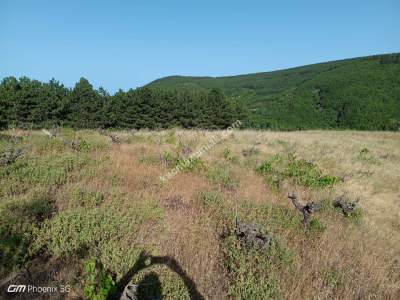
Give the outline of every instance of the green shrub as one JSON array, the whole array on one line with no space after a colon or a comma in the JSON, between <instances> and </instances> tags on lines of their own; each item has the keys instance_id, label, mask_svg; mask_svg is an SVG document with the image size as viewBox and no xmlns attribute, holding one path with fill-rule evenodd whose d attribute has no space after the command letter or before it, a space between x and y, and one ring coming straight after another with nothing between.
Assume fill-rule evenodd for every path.
<instances>
[{"instance_id":1,"label":"green shrub","mask_svg":"<svg viewBox=\"0 0 400 300\"><path fill-rule=\"evenodd\" d=\"M318 218L313 218L310 222L308 227L309 233L314 234L320 234L325 231L326 227Z\"/></svg>"},{"instance_id":2,"label":"green shrub","mask_svg":"<svg viewBox=\"0 0 400 300\"><path fill-rule=\"evenodd\" d=\"M303 159L297 159L293 154L289 154L287 160L278 154L277 154L271 156L260 165L256 170L261 175L265 176L269 185L275 188L279 188L280 183L285 179L291 179L300 185L311 188L320 188L332 186L340 181L340 177L329 175L323 175L322 171L314 164Z\"/></svg>"},{"instance_id":3,"label":"green shrub","mask_svg":"<svg viewBox=\"0 0 400 300\"><path fill-rule=\"evenodd\" d=\"M178 154L175 155L170 152L165 152L162 156L162 162L169 167L179 169L180 171L197 172L205 171L207 168L206 163L199 157L184 157Z\"/></svg>"},{"instance_id":4,"label":"green shrub","mask_svg":"<svg viewBox=\"0 0 400 300\"><path fill-rule=\"evenodd\" d=\"M230 190L236 189L238 183L237 181L230 172L229 169L221 167L217 167L209 171L207 175L209 179L210 179L212 183L217 184L222 187L228 189L232 189Z\"/></svg>"},{"instance_id":5,"label":"green shrub","mask_svg":"<svg viewBox=\"0 0 400 300\"><path fill-rule=\"evenodd\" d=\"M114 280L110 273L103 269L103 267L96 260L92 259L87 261L84 267L84 293L87 299L94 300L105 300L109 298L116 290L116 285Z\"/></svg>"},{"instance_id":6,"label":"green shrub","mask_svg":"<svg viewBox=\"0 0 400 300\"><path fill-rule=\"evenodd\" d=\"M62 156L58 155L52 155L46 158L40 157L35 157L28 159L28 158L19 160L15 163L7 168L3 174L14 181L16 185L19 184L37 185L37 184L49 186L56 185L60 185L66 183L69 179L72 171L83 166L89 159L85 156L65 153Z\"/></svg>"},{"instance_id":7,"label":"green shrub","mask_svg":"<svg viewBox=\"0 0 400 300\"><path fill-rule=\"evenodd\" d=\"M257 169L258 173L262 175L264 175L274 173L280 173L278 169L278 166L283 163L283 159L280 155L276 154L271 156L260 165Z\"/></svg>"},{"instance_id":8,"label":"green shrub","mask_svg":"<svg viewBox=\"0 0 400 300\"><path fill-rule=\"evenodd\" d=\"M122 238L121 233L121 224L117 214L101 210L97 208L89 209L82 208L71 211L66 211L61 213L48 222L46 222L38 234L36 246L46 246L52 255L59 257L63 256L66 257L78 254L84 256L91 250L95 250L103 247L112 240Z\"/></svg>"},{"instance_id":9,"label":"green shrub","mask_svg":"<svg viewBox=\"0 0 400 300\"><path fill-rule=\"evenodd\" d=\"M104 195L100 192L86 190L82 188L78 187L79 188L75 188L72 192L71 198L72 202L78 206L85 207L94 207L100 205L104 200Z\"/></svg>"},{"instance_id":10,"label":"green shrub","mask_svg":"<svg viewBox=\"0 0 400 300\"><path fill-rule=\"evenodd\" d=\"M206 170L207 168L206 164L205 163L201 158L195 157L190 157L192 158L183 159L179 159L177 163L177 165L182 171L195 172L201 172Z\"/></svg>"},{"instance_id":11,"label":"green shrub","mask_svg":"<svg viewBox=\"0 0 400 300\"><path fill-rule=\"evenodd\" d=\"M198 197L200 201L201 204L205 206L209 206L221 203L223 200L221 196L218 192L212 191L208 191L204 192L201 192Z\"/></svg>"},{"instance_id":12,"label":"green shrub","mask_svg":"<svg viewBox=\"0 0 400 300\"><path fill-rule=\"evenodd\" d=\"M147 221L152 222L153 226L153 233L156 233L155 229L162 216L162 211L159 205L153 201L149 200L138 203L133 203L131 208L126 208L122 211L117 208L109 207L79 208L68 211L63 211L51 219L43 223L39 230L35 231L35 242L32 248L33 253L43 249L50 253L53 257L85 257L94 256L108 269L119 273L127 270L136 261L139 250L134 241L142 224Z\"/></svg>"},{"instance_id":13,"label":"green shrub","mask_svg":"<svg viewBox=\"0 0 400 300\"><path fill-rule=\"evenodd\" d=\"M174 155L170 152L166 152L162 154L161 160L166 166L174 168L178 163L180 158Z\"/></svg>"},{"instance_id":14,"label":"green shrub","mask_svg":"<svg viewBox=\"0 0 400 300\"><path fill-rule=\"evenodd\" d=\"M296 211L292 209L288 209L287 207L275 205L264 205L260 211L265 215L267 215L265 223L271 228L275 230L286 229L297 230L302 227L302 219L300 215ZM258 216L259 219L264 216Z\"/></svg>"},{"instance_id":15,"label":"green shrub","mask_svg":"<svg viewBox=\"0 0 400 300\"><path fill-rule=\"evenodd\" d=\"M348 219L352 222L356 224L361 224L363 219L363 212L361 208L358 207L354 209L353 212L349 213L347 216Z\"/></svg>"},{"instance_id":16,"label":"green shrub","mask_svg":"<svg viewBox=\"0 0 400 300\"><path fill-rule=\"evenodd\" d=\"M337 288L342 284L344 279L342 274L336 269L334 268L330 268L323 273L323 277L325 284L332 288Z\"/></svg>"},{"instance_id":17,"label":"green shrub","mask_svg":"<svg viewBox=\"0 0 400 300\"><path fill-rule=\"evenodd\" d=\"M225 160L229 162L233 162L235 163L239 161L239 158L231 153L231 150L228 148L224 148L222 155Z\"/></svg>"},{"instance_id":18,"label":"green shrub","mask_svg":"<svg viewBox=\"0 0 400 300\"><path fill-rule=\"evenodd\" d=\"M254 249L247 249L243 247L234 235L230 235L225 241L225 262L229 276L229 281L228 292L231 297L238 299L277 299L282 298L281 291L281 286L279 280L279 271L284 267L290 264L292 260L292 253L278 242L273 242L268 250Z\"/></svg>"},{"instance_id":19,"label":"green shrub","mask_svg":"<svg viewBox=\"0 0 400 300\"><path fill-rule=\"evenodd\" d=\"M378 164L379 162L378 160L372 152L367 148L362 148L364 149L361 149L357 156L357 160L358 159L364 162L372 164Z\"/></svg>"},{"instance_id":20,"label":"green shrub","mask_svg":"<svg viewBox=\"0 0 400 300\"><path fill-rule=\"evenodd\" d=\"M320 188L334 185L335 184L340 181L340 177L328 175L323 175L321 170L317 166L312 163L302 159L299 160L293 159L289 163L287 173L288 177L293 177L298 184L308 187L313 188Z\"/></svg>"},{"instance_id":21,"label":"green shrub","mask_svg":"<svg viewBox=\"0 0 400 300\"><path fill-rule=\"evenodd\" d=\"M53 200L47 191L38 190L32 193L32 195L26 198L18 198L0 204L0 256L0 275L7 271L21 267L26 262L29 257L28 249L34 240L34 232L38 227L42 221L50 217L54 209Z\"/></svg>"}]
</instances>

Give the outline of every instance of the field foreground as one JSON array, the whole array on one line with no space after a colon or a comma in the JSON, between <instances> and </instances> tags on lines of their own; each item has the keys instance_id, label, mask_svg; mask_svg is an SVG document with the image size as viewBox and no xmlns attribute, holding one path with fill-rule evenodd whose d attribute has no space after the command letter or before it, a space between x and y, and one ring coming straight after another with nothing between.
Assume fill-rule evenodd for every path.
<instances>
[{"instance_id":1,"label":"field foreground","mask_svg":"<svg viewBox=\"0 0 400 300\"><path fill-rule=\"evenodd\" d=\"M155 132L139 131L124 132L80 131L61 129L52 137L41 131L9 130L0 133L0 272L1 298L12 297L4 292L10 284L33 284L39 286L70 286L70 292L49 294L19 294L20 299L40 297L76 299L104 299L118 296L130 279L136 286L139 299L233 298L246 299L400 299L400 133L340 131L277 132L243 131L225 132L168 130ZM259 230L272 238L267 248L244 245L235 234L236 220L249 224L256 223ZM312 214L309 224L302 223L302 216L287 197L294 192L302 204L314 201L321 210ZM350 202L358 200L356 208L348 215L333 206L340 195Z\"/></svg>"}]
</instances>

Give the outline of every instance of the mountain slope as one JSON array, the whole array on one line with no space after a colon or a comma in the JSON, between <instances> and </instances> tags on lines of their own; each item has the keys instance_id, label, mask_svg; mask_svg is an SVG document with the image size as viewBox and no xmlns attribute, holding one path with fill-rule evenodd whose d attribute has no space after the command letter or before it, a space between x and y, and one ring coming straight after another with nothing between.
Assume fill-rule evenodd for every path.
<instances>
[{"instance_id":1,"label":"mountain slope","mask_svg":"<svg viewBox=\"0 0 400 300\"><path fill-rule=\"evenodd\" d=\"M248 125L252 127L279 129L338 128L346 128L380 130L397 130L400 126L400 53L380 55L321 63L278 71L225 77L201 77L173 76L162 78L152 82L147 86L168 89L207 90L214 88L221 88L227 96L242 102L249 111Z\"/></svg>"}]
</instances>

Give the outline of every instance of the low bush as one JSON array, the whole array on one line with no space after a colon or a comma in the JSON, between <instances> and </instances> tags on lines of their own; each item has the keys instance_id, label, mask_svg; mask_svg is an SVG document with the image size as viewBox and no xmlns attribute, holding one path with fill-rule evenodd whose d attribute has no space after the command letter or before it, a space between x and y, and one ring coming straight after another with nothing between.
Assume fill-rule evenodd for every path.
<instances>
[{"instance_id":1,"label":"low bush","mask_svg":"<svg viewBox=\"0 0 400 300\"><path fill-rule=\"evenodd\" d=\"M84 268L84 275L83 279L84 285L84 293L87 299L94 300L105 300L109 298L116 290L116 284L111 274L104 269L101 264L94 259L86 261Z\"/></svg>"},{"instance_id":2,"label":"low bush","mask_svg":"<svg viewBox=\"0 0 400 300\"><path fill-rule=\"evenodd\" d=\"M281 298L281 285L279 279L279 271L284 267L291 264L292 256L290 250L278 242L273 242L268 250L255 249L248 249L242 246L233 234L225 239L225 260L226 266L229 276L229 283L228 292L231 297L239 299L276 299Z\"/></svg>"},{"instance_id":3,"label":"low bush","mask_svg":"<svg viewBox=\"0 0 400 300\"><path fill-rule=\"evenodd\" d=\"M230 149L229 148L225 148L223 151L222 155L225 160L229 162L237 163L239 160L239 158L237 156L233 155Z\"/></svg>"},{"instance_id":4,"label":"low bush","mask_svg":"<svg viewBox=\"0 0 400 300\"><path fill-rule=\"evenodd\" d=\"M291 179L298 184L310 188L322 188L332 186L340 181L339 176L328 175L324 175L320 169L314 164L303 159L298 159L293 155L289 155L287 159L278 154L276 154L271 156L260 165L256 170L260 174L266 177L268 184L278 189L280 184L285 179Z\"/></svg>"},{"instance_id":5,"label":"low bush","mask_svg":"<svg viewBox=\"0 0 400 300\"><path fill-rule=\"evenodd\" d=\"M379 162L376 156L367 148L364 148L360 150L360 151L357 155L357 159L364 162L372 164L379 164Z\"/></svg>"},{"instance_id":6,"label":"low bush","mask_svg":"<svg viewBox=\"0 0 400 300\"><path fill-rule=\"evenodd\" d=\"M162 212L161 208L151 200L139 203L126 210L122 211L112 208L95 207L93 208L79 208L67 211L63 211L51 219L44 222L40 229L35 231L35 242L32 248L32 252L38 252L41 248L45 250L55 257L78 257L82 258L91 257L97 257L98 261L108 269L116 273L120 273L134 263L137 258L139 251L135 244L135 239L138 235L138 230L144 222L152 222L155 229L162 216Z\"/></svg>"},{"instance_id":7,"label":"low bush","mask_svg":"<svg viewBox=\"0 0 400 300\"><path fill-rule=\"evenodd\" d=\"M10 201L1 203L0 206L0 236L0 275L13 269L18 269L26 262L29 257L28 250L34 240L34 232L38 227L42 221L50 217L54 209L53 200L49 192L43 190L39 190L24 198L16 198Z\"/></svg>"},{"instance_id":8,"label":"low bush","mask_svg":"<svg viewBox=\"0 0 400 300\"><path fill-rule=\"evenodd\" d=\"M223 188L224 188L231 190L235 190L238 185L237 179L233 176L228 168L222 166L211 169L208 173L207 176L210 180L213 183L218 185Z\"/></svg>"},{"instance_id":9,"label":"low bush","mask_svg":"<svg viewBox=\"0 0 400 300\"><path fill-rule=\"evenodd\" d=\"M207 191L199 193L198 198L201 204L205 206L210 206L221 203L223 200L223 199L219 193L214 191Z\"/></svg>"},{"instance_id":10,"label":"low bush","mask_svg":"<svg viewBox=\"0 0 400 300\"><path fill-rule=\"evenodd\" d=\"M77 187L72 191L71 198L73 204L77 206L84 207L92 207L99 206L104 200L104 195L100 192L87 190L80 187Z\"/></svg>"},{"instance_id":11,"label":"low bush","mask_svg":"<svg viewBox=\"0 0 400 300\"><path fill-rule=\"evenodd\" d=\"M243 148L242 153L244 157L249 157L258 155L260 152L259 148L251 147L249 148L244 149Z\"/></svg>"}]
</instances>

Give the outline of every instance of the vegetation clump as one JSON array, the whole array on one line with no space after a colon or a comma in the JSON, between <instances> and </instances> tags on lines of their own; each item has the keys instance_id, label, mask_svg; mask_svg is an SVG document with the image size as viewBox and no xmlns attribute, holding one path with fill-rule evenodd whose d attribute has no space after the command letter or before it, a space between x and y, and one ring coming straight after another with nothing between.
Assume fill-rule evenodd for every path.
<instances>
[{"instance_id":1,"label":"vegetation clump","mask_svg":"<svg viewBox=\"0 0 400 300\"><path fill-rule=\"evenodd\" d=\"M249 224L244 223L237 219L236 220L236 224L235 233L237 237L242 243L244 245L249 248L254 247L262 249L267 249L270 245L272 241L272 237L266 234L262 233L258 227L255 223Z\"/></svg>"},{"instance_id":2,"label":"vegetation clump","mask_svg":"<svg viewBox=\"0 0 400 300\"><path fill-rule=\"evenodd\" d=\"M291 154L286 158L278 154L276 154L271 156L260 165L257 169L258 173L265 176L269 184L277 188L278 188L283 180L288 179L293 179L295 183L310 188L322 188L332 186L342 180L338 176L324 175L320 169L314 164L303 159L297 159L295 155Z\"/></svg>"},{"instance_id":3,"label":"vegetation clump","mask_svg":"<svg viewBox=\"0 0 400 300\"><path fill-rule=\"evenodd\" d=\"M253 147L247 148L242 150L242 153L244 157L249 157L258 155L260 152L260 150L254 146Z\"/></svg>"},{"instance_id":4,"label":"vegetation clump","mask_svg":"<svg viewBox=\"0 0 400 300\"><path fill-rule=\"evenodd\" d=\"M116 284L111 274L106 271L95 259L87 261L84 267L84 279L83 277L84 285L84 293L87 299L94 300L105 300L115 293L116 289Z\"/></svg>"},{"instance_id":5,"label":"vegetation clump","mask_svg":"<svg viewBox=\"0 0 400 300\"><path fill-rule=\"evenodd\" d=\"M362 211L360 207L358 207L359 198L358 200L352 202L352 201L347 200L344 196L341 196L333 202L333 206L338 209L343 213L343 215L356 223L360 223L360 222L362 218Z\"/></svg>"},{"instance_id":6,"label":"vegetation clump","mask_svg":"<svg viewBox=\"0 0 400 300\"><path fill-rule=\"evenodd\" d=\"M18 199L0 203L0 213L2 217L0 219L0 251L2 254L0 257L0 277L8 272L22 267L29 260L31 255L29 250L35 239L35 230L39 228L41 222L51 217L54 207L54 202L49 192L44 190L37 190L27 197L23 199Z\"/></svg>"},{"instance_id":7,"label":"vegetation clump","mask_svg":"<svg viewBox=\"0 0 400 300\"><path fill-rule=\"evenodd\" d=\"M10 148L5 150L0 153L0 166L3 166L8 165L13 163L21 156L23 152L22 149L21 149Z\"/></svg>"}]
</instances>

